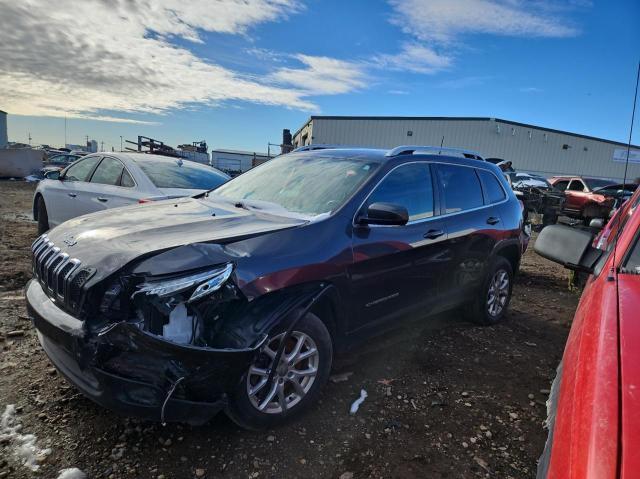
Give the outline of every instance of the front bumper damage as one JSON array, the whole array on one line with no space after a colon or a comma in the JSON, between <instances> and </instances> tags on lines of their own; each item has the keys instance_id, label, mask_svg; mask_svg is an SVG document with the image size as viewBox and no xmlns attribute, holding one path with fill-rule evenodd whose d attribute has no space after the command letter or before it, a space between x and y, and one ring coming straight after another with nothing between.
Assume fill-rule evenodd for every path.
<instances>
[{"instance_id":1,"label":"front bumper damage","mask_svg":"<svg viewBox=\"0 0 640 479\"><path fill-rule=\"evenodd\" d=\"M84 322L64 312L46 295L38 281L31 280L26 287L27 309L37 331L41 345L57 369L86 396L98 404L124 415L165 422L184 422L196 425L205 423L227 406L228 395L238 383L267 338L266 334L259 335L249 348L224 348L218 349L173 343L139 329L133 324L125 322L114 323L95 334L89 334Z\"/></svg>"}]
</instances>

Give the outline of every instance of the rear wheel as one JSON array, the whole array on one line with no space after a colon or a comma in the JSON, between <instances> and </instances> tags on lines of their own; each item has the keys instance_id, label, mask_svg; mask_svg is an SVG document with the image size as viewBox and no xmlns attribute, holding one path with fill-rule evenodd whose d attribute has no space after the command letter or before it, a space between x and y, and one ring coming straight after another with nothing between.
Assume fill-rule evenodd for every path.
<instances>
[{"instance_id":1,"label":"rear wheel","mask_svg":"<svg viewBox=\"0 0 640 479\"><path fill-rule=\"evenodd\" d=\"M477 299L469 306L468 312L471 320L483 325L491 325L500 322L505 316L511 298L513 278L513 269L509 261L505 257L497 256L488 269L486 277Z\"/></svg>"},{"instance_id":2,"label":"rear wheel","mask_svg":"<svg viewBox=\"0 0 640 479\"><path fill-rule=\"evenodd\" d=\"M227 412L230 418L240 426L249 429L263 429L275 427L298 415L311 406L317 400L320 390L329 376L333 354L331 336L320 318L309 312L304 318L299 321L286 339L285 347L279 362L275 364L277 351L286 333L280 332L270 337L245 374L232 395ZM272 381L268 380L272 370Z\"/></svg>"},{"instance_id":3,"label":"rear wheel","mask_svg":"<svg viewBox=\"0 0 640 479\"><path fill-rule=\"evenodd\" d=\"M48 214L44 200L42 196L38 196L36 204L38 230L38 234L42 234L49 230Z\"/></svg>"}]
</instances>

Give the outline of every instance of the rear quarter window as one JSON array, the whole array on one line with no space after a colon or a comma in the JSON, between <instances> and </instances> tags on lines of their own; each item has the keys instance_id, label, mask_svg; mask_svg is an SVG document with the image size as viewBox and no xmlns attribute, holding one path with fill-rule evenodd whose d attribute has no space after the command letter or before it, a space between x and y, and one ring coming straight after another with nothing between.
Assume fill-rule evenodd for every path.
<instances>
[{"instance_id":1,"label":"rear quarter window","mask_svg":"<svg viewBox=\"0 0 640 479\"><path fill-rule=\"evenodd\" d=\"M477 171L482 181L482 182L487 203L492 204L502 201L506 198L506 194L500 182L495 175L488 171L479 169Z\"/></svg>"}]
</instances>

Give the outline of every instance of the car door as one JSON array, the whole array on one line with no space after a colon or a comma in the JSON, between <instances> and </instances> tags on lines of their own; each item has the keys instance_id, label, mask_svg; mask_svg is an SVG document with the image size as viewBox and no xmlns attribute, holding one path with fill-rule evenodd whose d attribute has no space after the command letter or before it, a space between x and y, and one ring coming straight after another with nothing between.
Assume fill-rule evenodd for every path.
<instances>
[{"instance_id":1,"label":"car door","mask_svg":"<svg viewBox=\"0 0 640 479\"><path fill-rule=\"evenodd\" d=\"M49 222L52 227L57 225L69 219L76 217L79 209L78 202L78 192L82 189L101 158L100 156L90 156L82 159L65 169L61 175L59 180L47 180L46 189L44 193L45 202L47 209Z\"/></svg>"},{"instance_id":2,"label":"car door","mask_svg":"<svg viewBox=\"0 0 640 479\"><path fill-rule=\"evenodd\" d=\"M438 196L434 187L432 169L428 162L414 162L398 166L386 175L365 201L358 214L362 216L370 204L381 202L391 203L405 207L409 214L408 224L401 226L359 225L354 226L352 241L354 261L350 270L354 297L357 311L349 326L352 330L374 325L380 320L393 318L414 309L423 308L425 314L438 297L440 280L448 267L450 255L446 250L446 232L443 221L438 218Z\"/></svg>"},{"instance_id":3,"label":"car door","mask_svg":"<svg viewBox=\"0 0 640 479\"><path fill-rule=\"evenodd\" d=\"M579 179L572 179L565 191L565 209L574 212L580 212L586 202L588 194L587 191L588 190L584 183Z\"/></svg>"},{"instance_id":4,"label":"car door","mask_svg":"<svg viewBox=\"0 0 640 479\"><path fill-rule=\"evenodd\" d=\"M90 186L85 193L87 213L123 206L136 203L138 199L135 195L135 184L131 176L126 170L124 165L120 160L106 155L95 170L90 180ZM124 186L122 186L123 174L124 176Z\"/></svg>"},{"instance_id":5,"label":"car door","mask_svg":"<svg viewBox=\"0 0 640 479\"><path fill-rule=\"evenodd\" d=\"M501 218L495 205L505 201L507 197L498 180L494 178L499 190L495 192L496 198L492 205L488 193L486 201L479 174L474 167L450 164L436 164L439 189L441 193L442 213L448 235L447 244L452 255L451 263L442 280L443 297L439 307L443 309L457 305L472 298L482 284L491 255L500 235L501 225Z\"/></svg>"}]
</instances>

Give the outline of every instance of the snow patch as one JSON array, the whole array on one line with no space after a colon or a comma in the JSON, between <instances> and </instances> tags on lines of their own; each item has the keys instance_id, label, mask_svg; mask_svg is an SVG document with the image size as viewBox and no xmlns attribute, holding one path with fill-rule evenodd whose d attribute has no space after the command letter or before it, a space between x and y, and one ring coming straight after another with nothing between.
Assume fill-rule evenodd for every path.
<instances>
[{"instance_id":1,"label":"snow patch","mask_svg":"<svg viewBox=\"0 0 640 479\"><path fill-rule=\"evenodd\" d=\"M87 475L79 469L74 467L75 468L67 468L60 471L58 477L55 479L87 479Z\"/></svg>"},{"instance_id":2,"label":"snow patch","mask_svg":"<svg viewBox=\"0 0 640 479\"><path fill-rule=\"evenodd\" d=\"M38 463L51 453L51 449L41 449L36 446L37 438L34 434L22 434L22 425L18 420L16 416L17 413L15 405L9 403L6 407L0 418L0 443L8 443L12 446L14 455L22 465L33 471L37 471L40 467Z\"/></svg>"}]
</instances>

